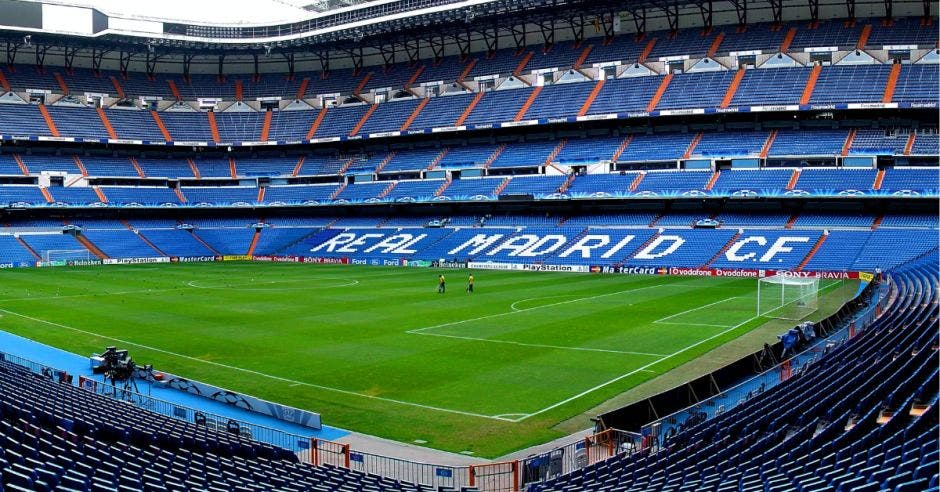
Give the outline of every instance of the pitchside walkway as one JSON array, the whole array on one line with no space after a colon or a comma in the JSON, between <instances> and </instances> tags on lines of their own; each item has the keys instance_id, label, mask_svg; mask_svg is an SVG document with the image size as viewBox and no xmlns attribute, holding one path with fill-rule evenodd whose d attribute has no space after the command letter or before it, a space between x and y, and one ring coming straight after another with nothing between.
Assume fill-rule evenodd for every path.
<instances>
[{"instance_id":1,"label":"pitchside walkway","mask_svg":"<svg viewBox=\"0 0 940 492\"><path fill-rule=\"evenodd\" d=\"M156 386L149 389L149 384L141 382L137 384L141 393L160 400L212 414L305 437L332 440L337 440L349 434L348 431L324 425L319 431L266 416L178 390L160 388ZM18 336L4 331L0 331L0 346L6 352L51 367L65 371L74 376L74 381L78 381L78 376L85 376L101 382L101 375L93 375L88 357L69 352ZM262 435L254 437L262 441L266 441ZM271 442L277 445L281 443Z\"/></svg>"}]
</instances>

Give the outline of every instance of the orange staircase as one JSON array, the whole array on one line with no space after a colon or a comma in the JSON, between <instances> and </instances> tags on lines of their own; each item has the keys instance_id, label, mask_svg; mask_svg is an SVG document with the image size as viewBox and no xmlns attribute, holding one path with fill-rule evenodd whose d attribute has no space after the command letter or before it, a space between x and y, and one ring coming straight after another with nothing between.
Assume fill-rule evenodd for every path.
<instances>
[{"instance_id":1,"label":"orange staircase","mask_svg":"<svg viewBox=\"0 0 940 492\"><path fill-rule=\"evenodd\" d=\"M186 198L183 194L180 188L176 187L178 188L174 188L175 193L180 203L187 203L187 199Z\"/></svg>"},{"instance_id":2,"label":"orange staircase","mask_svg":"<svg viewBox=\"0 0 940 492\"><path fill-rule=\"evenodd\" d=\"M379 104L372 104L366 112L354 127L349 134L349 136L355 136L359 132L366 122L377 109Z\"/></svg>"},{"instance_id":3,"label":"orange staircase","mask_svg":"<svg viewBox=\"0 0 940 492\"><path fill-rule=\"evenodd\" d=\"M916 140L916 132L912 131L909 136L906 144L904 150L903 155L907 156L911 155L912 150Z\"/></svg>"},{"instance_id":4,"label":"orange staircase","mask_svg":"<svg viewBox=\"0 0 940 492\"><path fill-rule=\"evenodd\" d=\"M565 193L569 187L570 187L574 180L575 180L576 176L575 174L569 174L565 182L558 188L557 192L560 193Z\"/></svg>"},{"instance_id":5,"label":"orange staircase","mask_svg":"<svg viewBox=\"0 0 940 492\"><path fill-rule=\"evenodd\" d=\"M813 66L812 70L809 76L799 103L803 105L809 104L816 83L822 70L822 66L817 64Z\"/></svg>"},{"instance_id":6,"label":"orange staircase","mask_svg":"<svg viewBox=\"0 0 940 492\"><path fill-rule=\"evenodd\" d=\"M13 157L15 161L19 167L24 176L29 176L30 173L28 168L22 159L19 154L13 153Z\"/></svg>"},{"instance_id":7,"label":"orange staircase","mask_svg":"<svg viewBox=\"0 0 940 492\"><path fill-rule=\"evenodd\" d=\"M703 132L699 132L693 139L682 158L687 160L692 154L703 136Z\"/></svg>"},{"instance_id":8,"label":"orange staircase","mask_svg":"<svg viewBox=\"0 0 940 492\"><path fill-rule=\"evenodd\" d=\"M768 136L763 146L759 156L762 158L766 158L767 157L775 139L777 135L778 131L773 129Z\"/></svg>"},{"instance_id":9,"label":"orange staircase","mask_svg":"<svg viewBox=\"0 0 940 492\"><path fill-rule=\"evenodd\" d=\"M114 139L119 139L105 112L102 108L98 107L97 110L98 115L109 136L109 138Z\"/></svg>"},{"instance_id":10,"label":"orange staircase","mask_svg":"<svg viewBox=\"0 0 940 492\"><path fill-rule=\"evenodd\" d=\"M740 68L736 73L730 84L722 101L719 106L719 108L725 108L729 107L738 88L745 74L745 68Z\"/></svg>"},{"instance_id":11,"label":"orange staircase","mask_svg":"<svg viewBox=\"0 0 940 492\"><path fill-rule=\"evenodd\" d=\"M161 256L169 256L163 251L159 248L147 238L140 231L136 231L136 236L149 246ZM120 222L130 231L135 231L134 227L126 220L122 219Z\"/></svg>"},{"instance_id":12,"label":"orange staircase","mask_svg":"<svg viewBox=\"0 0 940 492\"><path fill-rule=\"evenodd\" d=\"M264 198L266 191L266 187L259 187L258 193L256 198L256 202L258 203L262 203L264 202Z\"/></svg>"},{"instance_id":13,"label":"orange staircase","mask_svg":"<svg viewBox=\"0 0 940 492\"><path fill-rule=\"evenodd\" d=\"M101 203L108 203L108 200L106 196L101 188L97 186L92 186L93 190Z\"/></svg>"},{"instance_id":14,"label":"orange staircase","mask_svg":"<svg viewBox=\"0 0 940 492\"><path fill-rule=\"evenodd\" d=\"M819 249L826 240L828 236L828 232L824 232L817 241L813 247L807 255L802 261L796 269L796 271L802 271Z\"/></svg>"},{"instance_id":15,"label":"orange staircase","mask_svg":"<svg viewBox=\"0 0 940 492\"><path fill-rule=\"evenodd\" d=\"M78 155L73 155L73 160L80 172L83 177L87 177L89 175L88 174L87 170Z\"/></svg>"},{"instance_id":16,"label":"orange staircase","mask_svg":"<svg viewBox=\"0 0 940 492\"><path fill-rule=\"evenodd\" d=\"M488 169L491 165L501 154L507 146L507 144L500 144L496 149L487 159L484 164L484 169Z\"/></svg>"},{"instance_id":17,"label":"orange staircase","mask_svg":"<svg viewBox=\"0 0 940 492\"><path fill-rule=\"evenodd\" d=\"M637 174L637 175L631 183L628 189L631 192L635 191L639 186L643 180L646 174L642 172Z\"/></svg>"},{"instance_id":18,"label":"orange staircase","mask_svg":"<svg viewBox=\"0 0 940 492\"><path fill-rule=\"evenodd\" d=\"M378 174L392 161L397 154L397 151L393 150L388 154L386 156L380 163L375 170L374 173Z\"/></svg>"},{"instance_id":19,"label":"orange staircase","mask_svg":"<svg viewBox=\"0 0 940 492\"><path fill-rule=\"evenodd\" d=\"M672 79L673 75L671 72L664 77L659 86L657 90L652 97L646 109L647 112L651 112L655 109L669 85Z\"/></svg>"},{"instance_id":20,"label":"orange staircase","mask_svg":"<svg viewBox=\"0 0 940 492\"><path fill-rule=\"evenodd\" d=\"M594 101L605 84L606 79L602 79L598 80L594 87L585 100L576 116L584 116L589 110Z\"/></svg>"},{"instance_id":21,"label":"orange staircase","mask_svg":"<svg viewBox=\"0 0 940 492\"><path fill-rule=\"evenodd\" d=\"M195 230L191 230L190 232L195 240L200 243L215 256L222 256L219 252L208 243L199 236Z\"/></svg>"},{"instance_id":22,"label":"orange staircase","mask_svg":"<svg viewBox=\"0 0 940 492\"><path fill-rule=\"evenodd\" d=\"M461 126L469 116L475 107L483 97L485 93L483 92L478 92L471 101L454 124L454 126Z\"/></svg>"},{"instance_id":23,"label":"orange staircase","mask_svg":"<svg viewBox=\"0 0 940 492\"><path fill-rule=\"evenodd\" d=\"M292 173L292 177L294 177L298 176L301 171L303 165L305 160L305 156L301 156L295 166Z\"/></svg>"},{"instance_id":24,"label":"orange staircase","mask_svg":"<svg viewBox=\"0 0 940 492\"><path fill-rule=\"evenodd\" d=\"M709 191L711 190L718 179L721 173L720 170L714 172L707 183L706 184L704 188L705 191Z\"/></svg>"},{"instance_id":25,"label":"orange staircase","mask_svg":"<svg viewBox=\"0 0 940 492\"><path fill-rule=\"evenodd\" d=\"M431 170L440 163L449 151L449 147L444 147L437 155L428 165L427 170Z\"/></svg>"},{"instance_id":26,"label":"orange staircase","mask_svg":"<svg viewBox=\"0 0 940 492\"><path fill-rule=\"evenodd\" d=\"M740 237L742 232L736 232L729 240L718 252L705 263L701 268L707 268L716 261L731 248Z\"/></svg>"},{"instance_id":27,"label":"orange staircase","mask_svg":"<svg viewBox=\"0 0 940 492\"><path fill-rule=\"evenodd\" d=\"M39 188L41 193L48 204L49 203L53 203L54 199L49 191L47 187L40 186Z\"/></svg>"},{"instance_id":28,"label":"orange staircase","mask_svg":"<svg viewBox=\"0 0 940 492\"><path fill-rule=\"evenodd\" d=\"M424 71L424 64L418 66L414 73L411 76L405 84L404 87L406 89L410 88L417 80Z\"/></svg>"},{"instance_id":29,"label":"orange staircase","mask_svg":"<svg viewBox=\"0 0 940 492\"><path fill-rule=\"evenodd\" d=\"M544 165L552 165L554 159L561 151L567 143L568 139L566 138L562 138L544 162Z\"/></svg>"},{"instance_id":30,"label":"orange staircase","mask_svg":"<svg viewBox=\"0 0 940 492\"><path fill-rule=\"evenodd\" d=\"M81 234L76 234L75 237L78 242L84 246L87 250L100 259L108 259L109 257L101 250L89 240Z\"/></svg>"},{"instance_id":31,"label":"orange staircase","mask_svg":"<svg viewBox=\"0 0 940 492\"><path fill-rule=\"evenodd\" d=\"M167 83L169 87L172 94L177 101L181 101L182 99L181 95L173 79L167 79Z\"/></svg>"},{"instance_id":32,"label":"orange staircase","mask_svg":"<svg viewBox=\"0 0 940 492\"><path fill-rule=\"evenodd\" d=\"M611 158L611 162L617 162L621 155L628 147L633 139L633 135L629 135L623 140L618 148L614 153Z\"/></svg>"},{"instance_id":33,"label":"orange staircase","mask_svg":"<svg viewBox=\"0 0 940 492\"><path fill-rule=\"evenodd\" d=\"M188 158L187 161L190 168L192 172L194 177L197 179L201 179L201 175L198 169L198 168L192 158Z\"/></svg>"},{"instance_id":34,"label":"orange staircase","mask_svg":"<svg viewBox=\"0 0 940 492\"><path fill-rule=\"evenodd\" d=\"M129 160L140 178L146 178L146 175L137 161L134 157L130 157Z\"/></svg>"},{"instance_id":35,"label":"orange staircase","mask_svg":"<svg viewBox=\"0 0 940 492\"><path fill-rule=\"evenodd\" d=\"M792 229L795 223L798 219L799 215L798 213L793 213L785 225L785 229Z\"/></svg>"},{"instance_id":36,"label":"orange staircase","mask_svg":"<svg viewBox=\"0 0 940 492\"><path fill-rule=\"evenodd\" d=\"M534 51L528 51L516 67L512 73L513 76L518 76L522 73L526 66L534 55Z\"/></svg>"},{"instance_id":37,"label":"orange staircase","mask_svg":"<svg viewBox=\"0 0 940 492\"><path fill-rule=\"evenodd\" d=\"M892 66L886 85L883 96L882 103L886 104L892 102L893 96L900 73L901 69L901 64L895 62Z\"/></svg>"},{"instance_id":38,"label":"orange staircase","mask_svg":"<svg viewBox=\"0 0 940 492\"><path fill-rule=\"evenodd\" d=\"M63 77L59 72L55 72L54 77L61 90L64 95L69 95L69 89L67 84Z\"/></svg>"},{"instance_id":39,"label":"orange staircase","mask_svg":"<svg viewBox=\"0 0 940 492\"><path fill-rule=\"evenodd\" d=\"M11 89L7 79L6 78L2 70L0 70L0 88L2 88L4 93L5 92L10 92Z\"/></svg>"},{"instance_id":40,"label":"orange staircase","mask_svg":"<svg viewBox=\"0 0 940 492\"><path fill-rule=\"evenodd\" d=\"M261 234L261 229L256 229L253 235L246 253L249 256L253 256L255 250L259 239Z\"/></svg>"},{"instance_id":41,"label":"orange staircase","mask_svg":"<svg viewBox=\"0 0 940 492\"><path fill-rule=\"evenodd\" d=\"M372 76L372 72L367 72L363 79L359 83L353 92L354 95L359 96L366 86L370 80Z\"/></svg>"},{"instance_id":42,"label":"orange staircase","mask_svg":"<svg viewBox=\"0 0 940 492\"><path fill-rule=\"evenodd\" d=\"M779 49L780 53L786 53L789 49L797 33L797 27L791 27L788 31Z\"/></svg>"},{"instance_id":43,"label":"orange staircase","mask_svg":"<svg viewBox=\"0 0 940 492\"><path fill-rule=\"evenodd\" d=\"M512 179L511 177L507 177L500 183L494 191L494 195L500 195Z\"/></svg>"},{"instance_id":44,"label":"orange staircase","mask_svg":"<svg viewBox=\"0 0 940 492\"><path fill-rule=\"evenodd\" d=\"M878 229L883 221L886 215L882 214L876 217L875 217L870 227L873 231Z\"/></svg>"},{"instance_id":45,"label":"orange staircase","mask_svg":"<svg viewBox=\"0 0 940 492\"><path fill-rule=\"evenodd\" d=\"M523 105L516 114L513 121L521 121L535 100L542 90L542 86L536 86L531 93Z\"/></svg>"},{"instance_id":46,"label":"orange staircase","mask_svg":"<svg viewBox=\"0 0 940 492\"><path fill-rule=\"evenodd\" d=\"M715 56L726 34L723 31L718 33L718 34L714 39L707 53L707 57L711 58Z\"/></svg>"},{"instance_id":47,"label":"orange staircase","mask_svg":"<svg viewBox=\"0 0 940 492\"><path fill-rule=\"evenodd\" d=\"M860 50L864 49L867 44L869 38L872 30L872 26L870 24L866 24L863 28L861 32L858 40L856 45L856 49Z\"/></svg>"},{"instance_id":48,"label":"orange staircase","mask_svg":"<svg viewBox=\"0 0 940 492\"><path fill-rule=\"evenodd\" d=\"M443 195L443 194L450 185L452 183L452 179L451 178L447 178L443 184L435 191L434 195L435 197Z\"/></svg>"},{"instance_id":49,"label":"orange staircase","mask_svg":"<svg viewBox=\"0 0 940 492\"><path fill-rule=\"evenodd\" d=\"M321 124L327 113L327 107L322 107L317 116L311 125L306 135L305 139L309 140L313 138L318 128Z\"/></svg>"},{"instance_id":50,"label":"orange staircase","mask_svg":"<svg viewBox=\"0 0 940 492\"><path fill-rule=\"evenodd\" d=\"M206 113L208 121L212 138L215 143L220 143L221 140L216 120L215 115L213 111L209 111Z\"/></svg>"},{"instance_id":51,"label":"orange staircase","mask_svg":"<svg viewBox=\"0 0 940 492\"><path fill-rule=\"evenodd\" d=\"M592 50L593 45L589 44L582 50L579 56L575 61L572 67L574 70L580 69Z\"/></svg>"},{"instance_id":52,"label":"orange staircase","mask_svg":"<svg viewBox=\"0 0 940 492\"><path fill-rule=\"evenodd\" d=\"M638 59L638 63L642 63L646 61L647 57L649 56L653 49L656 43L657 38L653 37L648 42L644 49L641 53Z\"/></svg>"},{"instance_id":53,"label":"orange staircase","mask_svg":"<svg viewBox=\"0 0 940 492\"><path fill-rule=\"evenodd\" d=\"M60 135L52 118L45 105L39 103L38 108L50 132L53 137L59 137Z\"/></svg>"},{"instance_id":54,"label":"orange staircase","mask_svg":"<svg viewBox=\"0 0 940 492\"><path fill-rule=\"evenodd\" d=\"M42 261L43 259L38 253L19 236L14 236L16 240L20 243L21 246L25 249L38 261Z\"/></svg>"},{"instance_id":55,"label":"orange staircase","mask_svg":"<svg viewBox=\"0 0 940 492\"><path fill-rule=\"evenodd\" d=\"M477 62L477 58L472 58L467 64L464 69L461 73L456 80L457 83L463 85L462 83L466 78L475 66Z\"/></svg>"},{"instance_id":56,"label":"orange staircase","mask_svg":"<svg viewBox=\"0 0 940 492\"><path fill-rule=\"evenodd\" d=\"M347 186L347 183L343 183L330 195L329 199L331 200L335 200L342 192Z\"/></svg>"},{"instance_id":57,"label":"orange staircase","mask_svg":"<svg viewBox=\"0 0 940 492\"><path fill-rule=\"evenodd\" d=\"M847 156L851 147L857 132L857 129L852 129L849 133L844 144L840 154L842 157Z\"/></svg>"},{"instance_id":58,"label":"orange staircase","mask_svg":"<svg viewBox=\"0 0 940 492\"><path fill-rule=\"evenodd\" d=\"M230 157L229 160L230 177L233 179L237 179L237 172L236 163L235 159Z\"/></svg>"},{"instance_id":59,"label":"orange staircase","mask_svg":"<svg viewBox=\"0 0 940 492\"><path fill-rule=\"evenodd\" d=\"M397 185L398 181L394 181L389 185L379 194L377 198L381 199L386 197L394 188Z\"/></svg>"},{"instance_id":60,"label":"orange staircase","mask_svg":"<svg viewBox=\"0 0 940 492\"><path fill-rule=\"evenodd\" d=\"M243 83L241 79L235 81L234 89L235 91L235 100L238 101L242 101L243 99Z\"/></svg>"},{"instance_id":61,"label":"orange staircase","mask_svg":"<svg viewBox=\"0 0 940 492\"><path fill-rule=\"evenodd\" d=\"M794 190L801 175L801 169L794 169L790 179L787 185L786 190Z\"/></svg>"},{"instance_id":62,"label":"orange staircase","mask_svg":"<svg viewBox=\"0 0 940 492\"><path fill-rule=\"evenodd\" d=\"M420 102L416 108L401 126L400 131L406 131L428 103L429 98L423 98Z\"/></svg>"},{"instance_id":63,"label":"orange staircase","mask_svg":"<svg viewBox=\"0 0 940 492\"><path fill-rule=\"evenodd\" d=\"M270 131L270 128L273 116L273 111L269 109L265 112L260 138L260 141L264 142L268 140Z\"/></svg>"},{"instance_id":64,"label":"orange staircase","mask_svg":"<svg viewBox=\"0 0 940 492\"><path fill-rule=\"evenodd\" d=\"M151 109L151 115L165 140L165 141L169 142L173 142L173 139L163 122L157 111Z\"/></svg>"},{"instance_id":65,"label":"orange staircase","mask_svg":"<svg viewBox=\"0 0 940 492\"><path fill-rule=\"evenodd\" d=\"M304 98L307 89L310 82L310 77L304 77L301 82L299 86L296 94L295 99L300 100Z\"/></svg>"},{"instance_id":66,"label":"orange staircase","mask_svg":"<svg viewBox=\"0 0 940 492\"><path fill-rule=\"evenodd\" d=\"M345 161L343 165L339 170L337 174L342 175L351 167L353 163L355 163L357 159L355 158L350 158Z\"/></svg>"},{"instance_id":67,"label":"orange staircase","mask_svg":"<svg viewBox=\"0 0 940 492\"><path fill-rule=\"evenodd\" d=\"M877 171L872 188L874 190L880 190L882 186L886 171L882 169Z\"/></svg>"}]
</instances>

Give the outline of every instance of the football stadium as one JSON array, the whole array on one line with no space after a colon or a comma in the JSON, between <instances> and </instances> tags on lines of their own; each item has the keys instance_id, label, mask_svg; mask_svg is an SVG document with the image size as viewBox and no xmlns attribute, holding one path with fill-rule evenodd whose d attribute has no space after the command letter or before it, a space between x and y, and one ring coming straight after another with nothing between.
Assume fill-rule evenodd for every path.
<instances>
[{"instance_id":1,"label":"football stadium","mask_svg":"<svg viewBox=\"0 0 940 492\"><path fill-rule=\"evenodd\" d=\"M932 0L274 0L232 1L0 0L0 215L0 491L364 491L487 492L612 491L940 491L940 331L940 117L940 17Z\"/></svg>"}]
</instances>

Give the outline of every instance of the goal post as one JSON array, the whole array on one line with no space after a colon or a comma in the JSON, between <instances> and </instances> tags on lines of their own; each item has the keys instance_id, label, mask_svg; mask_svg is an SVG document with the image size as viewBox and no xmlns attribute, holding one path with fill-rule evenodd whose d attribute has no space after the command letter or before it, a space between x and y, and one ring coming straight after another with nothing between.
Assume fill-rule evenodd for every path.
<instances>
[{"instance_id":1,"label":"goal post","mask_svg":"<svg viewBox=\"0 0 940 492\"><path fill-rule=\"evenodd\" d=\"M86 249L51 249L42 251L42 257L45 262L76 260L92 260L92 255L90 251Z\"/></svg>"},{"instance_id":2,"label":"goal post","mask_svg":"<svg viewBox=\"0 0 940 492\"><path fill-rule=\"evenodd\" d=\"M782 274L758 279L757 302L757 315L771 318L791 320L801 320L818 309L819 279L787 276Z\"/></svg>"}]
</instances>

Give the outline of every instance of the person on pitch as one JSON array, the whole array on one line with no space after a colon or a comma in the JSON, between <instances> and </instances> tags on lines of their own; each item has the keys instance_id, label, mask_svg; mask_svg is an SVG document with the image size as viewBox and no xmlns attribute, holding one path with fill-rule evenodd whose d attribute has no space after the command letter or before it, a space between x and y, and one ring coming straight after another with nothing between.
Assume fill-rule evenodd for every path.
<instances>
[{"instance_id":1,"label":"person on pitch","mask_svg":"<svg viewBox=\"0 0 940 492\"><path fill-rule=\"evenodd\" d=\"M438 278L438 293L445 293L445 278L441 273Z\"/></svg>"},{"instance_id":2,"label":"person on pitch","mask_svg":"<svg viewBox=\"0 0 940 492\"><path fill-rule=\"evenodd\" d=\"M468 282L466 291L472 294L474 291L474 277L472 273L470 273L468 278Z\"/></svg>"}]
</instances>

